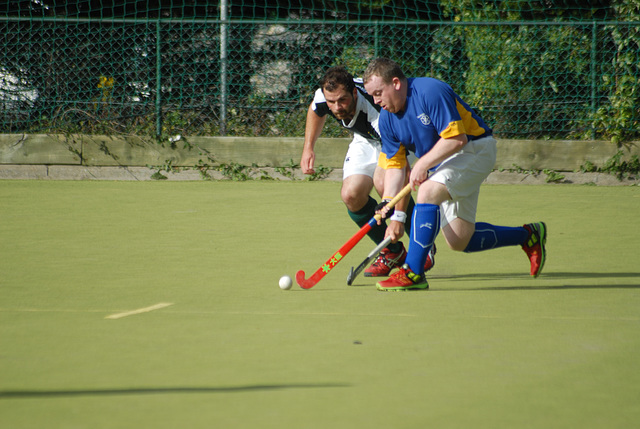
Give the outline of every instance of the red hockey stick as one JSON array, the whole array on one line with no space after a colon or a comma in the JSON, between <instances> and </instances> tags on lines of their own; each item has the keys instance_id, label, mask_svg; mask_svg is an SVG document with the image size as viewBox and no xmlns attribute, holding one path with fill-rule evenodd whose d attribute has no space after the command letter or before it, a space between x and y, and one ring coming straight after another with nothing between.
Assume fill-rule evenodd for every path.
<instances>
[{"instance_id":1,"label":"red hockey stick","mask_svg":"<svg viewBox=\"0 0 640 429\"><path fill-rule=\"evenodd\" d=\"M375 225L380 217L380 215L376 215L355 234L317 270L309 279L305 279L305 273L302 269L296 273L296 281L301 288L305 289L309 289L316 285L319 281L341 261L344 257L367 233ZM411 185L407 185L385 206L390 209L394 207L400 200L411 192Z\"/></svg>"}]
</instances>

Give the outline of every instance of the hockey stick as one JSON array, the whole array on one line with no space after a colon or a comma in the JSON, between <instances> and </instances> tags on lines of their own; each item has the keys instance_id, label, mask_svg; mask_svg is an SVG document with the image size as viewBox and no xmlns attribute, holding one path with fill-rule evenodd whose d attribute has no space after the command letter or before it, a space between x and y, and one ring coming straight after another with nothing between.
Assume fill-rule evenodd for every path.
<instances>
[{"instance_id":1,"label":"hockey stick","mask_svg":"<svg viewBox=\"0 0 640 429\"><path fill-rule=\"evenodd\" d=\"M347 277L347 285L352 285L353 280L370 264L373 259L377 257L380 253L391 241L391 237L387 237L371 251L368 255L356 268L352 267Z\"/></svg>"},{"instance_id":2,"label":"hockey stick","mask_svg":"<svg viewBox=\"0 0 640 429\"><path fill-rule=\"evenodd\" d=\"M372 227L376 225L381 216L377 214L366 224L341 247L319 268L313 273L309 279L305 279L305 273L302 269L296 273L296 281L301 288L305 289L309 289L316 285L327 273L331 271L358 242L370 231ZM390 209L394 207L400 200L411 192L411 186L407 185L385 206Z\"/></svg>"}]
</instances>

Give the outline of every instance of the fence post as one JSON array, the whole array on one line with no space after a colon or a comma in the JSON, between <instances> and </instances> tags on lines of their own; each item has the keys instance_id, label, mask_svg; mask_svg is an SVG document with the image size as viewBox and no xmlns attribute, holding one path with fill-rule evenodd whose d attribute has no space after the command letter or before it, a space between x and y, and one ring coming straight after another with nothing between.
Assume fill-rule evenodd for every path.
<instances>
[{"instance_id":1,"label":"fence post","mask_svg":"<svg viewBox=\"0 0 640 429\"><path fill-rule=\"evenodd\" d=\"M220 135L226 135L227 98L227 54L228 18L228 7L227 0L221 0L220 5L220 19L221 23L220 28L220 120Z\"/></svg>"},{"instance_id":2,"label":"fence post","mask_svg":"<svg viewBox=\"0 0 640 429\"><path fill-rule=\"evenodd\" d=\"M156 104L155 108L156 112L156 137L160 138L162 131L162 113L161 108L162 102L161 97L161 24L159 18L156 22Z\"/></svg>"},{"instance_id":3,"label":"fence post","mask_svg":"<svg viewBox=\"0 0 640 429\"><path fill-rule=\"evenodd\" d=\"M375 21L374 26L374 36L375 40L374 41L374 50L375 54L374 58L378 58L380 56L379 49L379 21Z\"/></svg>"},{"instance_id":4,"label":"fence post","mask_svg":"<svg viewBox=\"0 0 640 429\"><path fill-rule=\"evenodd\" d=\"M596 66L597 54L596 56L597 42L597 30L596 21L592 21L592 32L591 55L591 111L593 119L591 125L591 140L595 140L595 128L593 120L595 120L596 106L596 78L597 80Z\"/></svg>"}]
</instances>

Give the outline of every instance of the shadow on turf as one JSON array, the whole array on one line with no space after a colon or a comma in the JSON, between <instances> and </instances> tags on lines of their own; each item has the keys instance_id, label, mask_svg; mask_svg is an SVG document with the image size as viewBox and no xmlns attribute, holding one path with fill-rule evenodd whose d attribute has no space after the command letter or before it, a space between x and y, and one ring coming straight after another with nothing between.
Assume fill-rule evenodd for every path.
<instances>
[{"instance_id":1,"label":"shadow on turf","mask_svg":"<svg viewBox=\"0 0 640 429\"><path fill-rule=\"evenodd\" d=\"M488 290L555 290L578 289L636 289L640 288L640 284L566 284L562 285L500 286L469 288L462 289L458 288L454 289L447 289L451 291ZM605 273L583 272L576 273L570 272L543 273L540 278L530 280L559 279L603 279L636 278L640 279L640 272L614 273ZM525 279L531 277L525 274L519 274L497 273L495 274L471 274L447 276L446 275L429 277L430 279L455 281L459 280L463 281L468 280L476 281L481 280L502 280ZM446 291L446 288L439 289L439 291Z\"/></svg>"},{"instance_id":2,"label":"shadow on turf","mask_svg":"<svg viewBox=\"0 0 640 429\"><path fill-rule=\"evenodd\" d=\"M437 292L451 292L474 291L511 291L520 290L524 291L527 290L531 291L540 290L569 290L592 289L640 289L640 284L632 285L627 284L609 285L595 284L593 285L565 285L543 286L520 286L488 287L466 288L447 289L443 288L437 290ZM432 290L431 292L435 292L436 290Z\"/></svg>"},{"instance_id":3,"label":"shadow on turf","mask_svg":"<svg viewBox=\"0 0 640 429\"><path fill-rule=\"evenodd\" d=\"M158 394L196 394L219 393L228 393L262 391L266 391L290 389L304 389L325 388L348 387L351 385L334 383L336 384L294 384L272 385L255 385L223 387L183 387L149 388L111 389L90 389L68 390L26 390L0 391L0 399L16 399L47 398L83 396L137 395Z\"/></svg>"},{"instance_id":4,"label":"shadow on turf","mask_svg":"<svg viewBox=\"0 0 640 429\"><path fill-rule=\"evenodd\" d=\"M539 279L566 279L589 278L640 278L640 272L619 272L615 273L577 272L554 272L546 273L546 272L540 275ZM521 273L487 273L477 274L470 274L438 275L428 276L429 279L467 280L490 279L507 279L530 278L529 274Z\"/></svg>"},{"instance_id":5,"label":"shadow on turf","mask_svg":"<svg viewBox=\"0 0 640 429\"><path fill-rule=\"evenodd\" d=\"M457 275L431 275L426 278L430 281L434 280L457 281L478 281L528 279L534 280L555 279L581 279L586 278L590 279L623 278L636 278L640 279L640 272L616 273L570 272L553 272L543 274L537 279L531 278L528 274L518 273L465 274ZM591 284L589 285L581 285L527 286L481 287L469 289L449 289L454 291L471 290L536 290L559 289L593 289L597 288L608 289L627 289L640 288L640 284L615 284L611 285L603 284ZM371 286L371 283L355 283L351 286ZM437 290L442 291L447 290L443 288Z\"/></svg>"}]
</instances>

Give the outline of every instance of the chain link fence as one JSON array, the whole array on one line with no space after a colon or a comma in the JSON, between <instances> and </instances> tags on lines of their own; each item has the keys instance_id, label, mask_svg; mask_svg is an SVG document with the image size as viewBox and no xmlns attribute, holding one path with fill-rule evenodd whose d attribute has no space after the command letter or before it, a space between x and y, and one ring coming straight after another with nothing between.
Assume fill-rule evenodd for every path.
<instances>
[{"instance_id":1,"label":"chain link fence","mask_svg":"<svg viewBox=\"0 0 640 429\"><path fill-rule=\"evenodd\" d=\"M435 1L413 2L386 0L379 9L356 2L313 2L295 7L242 3L177 9L131 1L128 8L40 9L45 2L12 2L0 16L3 55L0 59L0 133L83 133L156 135L303 136L305 113L319 79L327 67L341 63L359 76L371 59L383 55L400 62L408 76L433 76L444 80L479 111L500 137L546 139L609 139L620 142L638 139L640 130L640 7L634 2L611 2L604 6L567 4L550 8L533 1L486 2L480 7L469 1ZM344 131L334 125L325 131L326 136L342 136ZM103 2L67 2L78 6Z\"/></svg>"}]
</instances>

